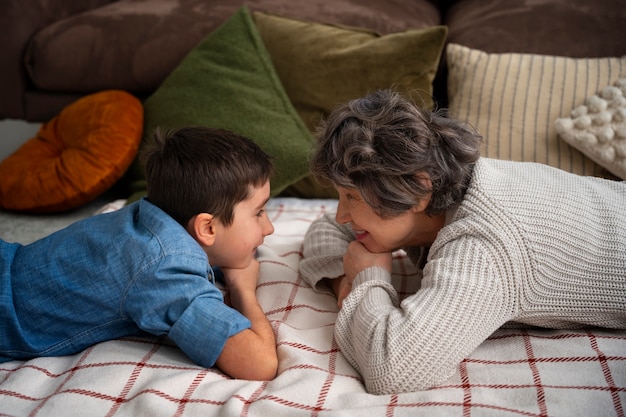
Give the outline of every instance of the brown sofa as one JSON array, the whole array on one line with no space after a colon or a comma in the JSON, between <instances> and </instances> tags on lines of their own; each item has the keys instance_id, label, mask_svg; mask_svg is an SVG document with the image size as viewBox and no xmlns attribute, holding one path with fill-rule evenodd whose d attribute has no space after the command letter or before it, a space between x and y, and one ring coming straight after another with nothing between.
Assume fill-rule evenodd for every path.
<instances>
[{"instance_id":1,"label":"brown sofa","mask_svg":"<svg viewBox=\"0 0 626 417\"><path fill-rule=\"evenodd\" d=\"M46 123L78 98L119 89L140 99L144 109L141 141L149 141L154 128L199 124L224 127L255 139L276 161L271 195L311 198L336 197L335 191L314 181L308 172L308 159L314 131L320 119L340 102L365 94L372 89L393 87L408 93L428 107L447 107L451 114L475 126L485 138L483 157L543 163L582 175L620 177L626 168L626 139L603 140L583 150L575 135L595 138L594 134L605 128L596 122L578 132L556 131L557 119L567 117L590 96L616 83L626 85L626 12L623 0L402 0L387 1L361 0L118 0L36 1L4 3L0 19L3 29L0 40L6 58L0 68L0 117ZM120 194L132 201L146 194L143 169L136 157L131 167L113 166L124 175ZM603 122L612 123L622 116L621 98L609 106L616 118ZM580 123L564 121L558 126L579 129ZM81 152L94 145L80 142ZM84 173L74 166L79 183ZM106 157L89 159L111 164ZM104 143L114 155L112 143ZM626 131L616 126L614 132Z\"/></svg>"},{"instance_id":2,"label":"brown sofa","mask_svg":"<svg viewBox=\"0 0 626 417\"><path fill-rule=\"evenodd\" d=\"M244 3L252 9L320 22L367 28L383 34L444 24L448 27L447 41L491 52L524 52L575 57L620 56L626 54L626 10L623 0L458 0L351 1L347 0L254 0L250 1L214 0L65 0L58 1L34 0L3 2L0 15L0 48L3 52L3 63L0 67L0 119L10 118L38 122L47 121L69 103L86 94L105 89L123 89L143 98L150 95L193 47ZM442 104L446 103L446 74L445 55L434 83L436 99Z\"/></svg>"}]
</instances>

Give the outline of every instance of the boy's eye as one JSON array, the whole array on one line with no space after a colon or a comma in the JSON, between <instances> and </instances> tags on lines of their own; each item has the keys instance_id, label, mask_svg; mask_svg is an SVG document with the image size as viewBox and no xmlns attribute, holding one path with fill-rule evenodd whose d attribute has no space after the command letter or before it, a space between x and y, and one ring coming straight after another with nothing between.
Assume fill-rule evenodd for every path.
<instances>
[{"instance_id":1,"label":"boy's eye","mask_svg":"<svg viewBox=\"0 0 626 417\"><path fill-rule=\"evenodd\" d=\"M265 209L261 209L256 215L258 217L264 216L262 215L265 213Z\"/></svg>"}]
</instances>

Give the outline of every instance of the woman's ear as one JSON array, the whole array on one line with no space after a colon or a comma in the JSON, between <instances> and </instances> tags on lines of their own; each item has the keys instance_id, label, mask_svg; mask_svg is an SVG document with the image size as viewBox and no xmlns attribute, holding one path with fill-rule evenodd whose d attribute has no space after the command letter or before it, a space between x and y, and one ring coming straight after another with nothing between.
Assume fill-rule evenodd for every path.
<instances>
[{"instance_id":1,"label":"woman's ear","mask_svg":"<svg viewBox=\"0 0 626 417\"><path fill-rule=\"evenodd\" d=\"M201 213L189 219L188 231L197 242L204 246L211 246L214 244L216 236L216 220L213 215L206 213Z\"/></svg>"},{"instance_id":2,"label":"woman's ear","mask_svg":"<svg viewBox=\"0 0 626 417\"><path fill-rule=\"evenodd\" d=\"M415 175L417 180L421 182L423 187L431 191L426 194L412 209L413 212L423 212L429 204L431 199L432 191L432 182L429 175L425 172L420 172Z\"/></svg>"}]
</instances>

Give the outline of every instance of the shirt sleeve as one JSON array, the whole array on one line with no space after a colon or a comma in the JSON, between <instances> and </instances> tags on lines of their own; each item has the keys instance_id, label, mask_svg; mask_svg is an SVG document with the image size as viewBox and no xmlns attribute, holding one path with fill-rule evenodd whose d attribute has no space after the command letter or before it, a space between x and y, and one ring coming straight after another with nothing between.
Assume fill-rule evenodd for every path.
<instances>
[{"instance_id":1,"label":"shirt sleeve","mask_svg":"<svg viewBox=\"0 0 626 417\"><path fill-rule=\"evenodd\" d=\"M359 370L370 393L387 394L427 389L442 383L456 371L460 362L510 317L509 306L514 304L507 299L507 290L498 279L498 271L487 252L475 239L462 238L447 245L429 259L424 270L421 290L399 303L395 289L391 286L389 273L381 267L371 267L359 273L355 279L352 291L344 301L336 322L335 335L339 347L350 363Z\"/></svg>"},{"instance_id":2,"label":"shirt sleeve","mask_svg":"<svg viewBox=\"0 0 626 417\"><path fill-rule=\"evenodd\" d=\"M167 334L196 364L209 368L213 366L221 353L228 338L252 326L249 319L236 310L224 304L222 292L207 279L209 267L206 258L178 254L164 257L152 267L145 270L134 280L125 299L124 308L129 316L141 330L157 335Z\"/></svg>"},{"instance_id":3,"label":"shirt sleeve","mask_svg":"<svg viewBox=\"0 0 626 417\"><path fill-rule=\"evenodd\" d=\"M303 258L300 263L299 267L302 278L318 292L331 293L330 289L320 283L323 278L336 278L344 274L343 267L343 256L347 249L349 243L355 239L354 235L349 227L336 223L331 216L333 215L326 214L313 222L306 233L303 244Z\"/></svg>"},{"instance_id":4,"label":"shirt sleeve","mask_svg":"<svg viewBox=\"0 0 626 417\"><path fill-rule=\"evenodd\" d=\"M239 312L210 296L199 296L190 304L174 323L169 332L169 337L196 363L207 368L212 367L221 353L228 338L252 326L250 321Z\"/></svg>"}]
</instances>

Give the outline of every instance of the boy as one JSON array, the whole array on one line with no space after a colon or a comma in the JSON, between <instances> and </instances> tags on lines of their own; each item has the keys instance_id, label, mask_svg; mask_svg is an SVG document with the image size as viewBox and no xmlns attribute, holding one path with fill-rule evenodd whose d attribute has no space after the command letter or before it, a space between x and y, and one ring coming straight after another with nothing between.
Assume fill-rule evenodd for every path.
<instances>
[{"instance_id":1,"label":"boy","mask_svg":"<svg viewBox=\"0 0 626 417\"><path fill-rule=\"evenodd\" d=\"M215 366L233 378L269 380L277 374L277 357L273 330L258 303L255 292L260 267L255 258L255 250L274 229L264 210L269 194L272 165L269 156L250 140L225 130L197 127L155 133L154 144L144 150L147 184L147 197L115 212L90 217L27 246L0 241L0 313L3 323L0 333L0 361L72 354L98 342L139 334L167 335L196 363L205 367ZM221 267L232 307L225 304L211 267Z\"/></svg>"}]
</instances>

